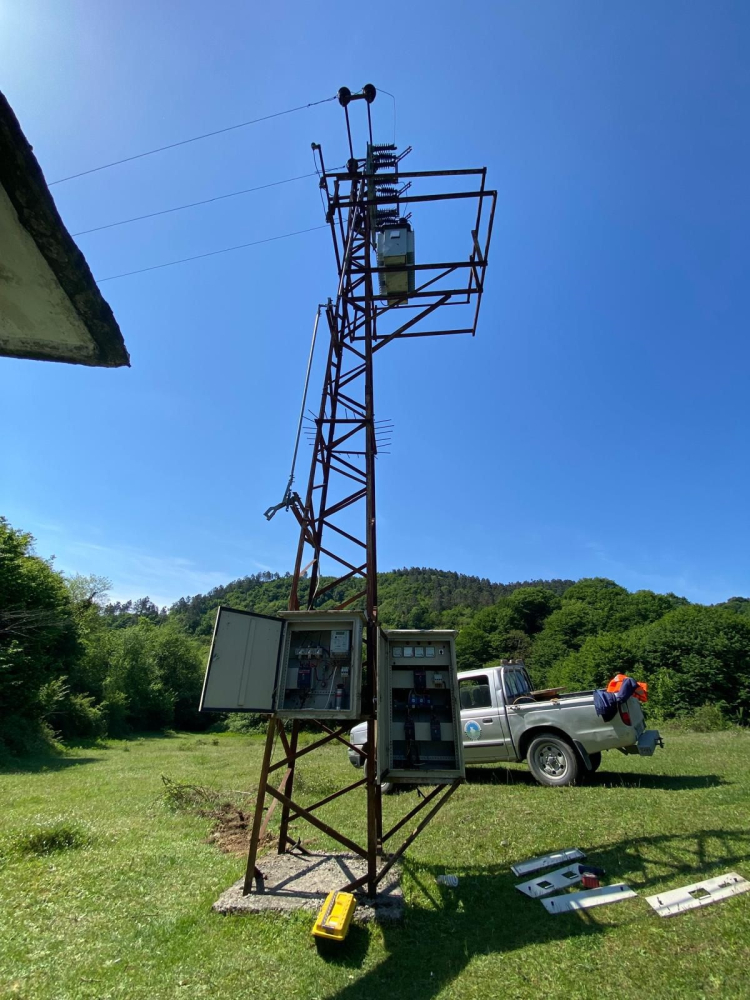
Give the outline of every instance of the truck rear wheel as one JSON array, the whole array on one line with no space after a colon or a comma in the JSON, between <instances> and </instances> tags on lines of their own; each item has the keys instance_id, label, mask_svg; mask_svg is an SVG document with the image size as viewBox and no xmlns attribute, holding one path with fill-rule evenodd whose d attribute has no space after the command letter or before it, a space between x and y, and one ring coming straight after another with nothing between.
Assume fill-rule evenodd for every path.
<instances>
[{"instance_id":1,"label":"truck rear wheel","mask_svg":"<svg viewBox=\"0 0 750 1000\"><path fill-rule=\"evenodd\" d=\"M555 786L565 786L575 783L578 777L580 766L579 758L574 749L567 741L553 733L539 735L533 739L528 748L527 755L528 766L534 778L542 785Z\"/></svg>"}]
</instances>

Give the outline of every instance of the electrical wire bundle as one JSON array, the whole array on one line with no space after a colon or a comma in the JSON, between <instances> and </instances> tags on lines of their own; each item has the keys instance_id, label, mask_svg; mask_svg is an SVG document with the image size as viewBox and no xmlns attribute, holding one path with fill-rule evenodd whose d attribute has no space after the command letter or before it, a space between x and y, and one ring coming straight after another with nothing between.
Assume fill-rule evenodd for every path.
<instances>
[{"instance_id":1,"label":"electrical wire bundle","mask_svg":"<svg viewBox=\"0 0 750 1000\"><path fill-rule=\"evenodd\" d=\"M298 656L297 690L299 691L297 708L303 709L312 696L320 696L320 692L325 691L330 676L330 685L324 706L313 706L327 710L331 708L331 703L339 665L333 661L330 650L322 644L322 633L317 633L318 640L305 640L305 636L309 636L313 633L303 633L297 640L302 646L307 645L321 650L324 656ZM306 683L300 684L300 671ZM319 671L322 667L322 677Z\"/></svg>"},{"instance_id":2,"label":"electrical wire bundle","mask_svg":"<svg viewBox=\"0 0 750 1000\"><path fill-rule=\"evenodd\" d=\"M127 163L223 134L281 117L336 100L339 94L224 127L131 155L59 178L48 183L49 187L64 183ZM77 237L196 207L317 176L314 171L306 174L278 180L188 203L84 229L72 234ZM95 279L100 283L234 251L329 228L323 224L182 258ZM395 99L390 93L394 104L394 138L395 134Z\"/></svg>"}]
</instances>

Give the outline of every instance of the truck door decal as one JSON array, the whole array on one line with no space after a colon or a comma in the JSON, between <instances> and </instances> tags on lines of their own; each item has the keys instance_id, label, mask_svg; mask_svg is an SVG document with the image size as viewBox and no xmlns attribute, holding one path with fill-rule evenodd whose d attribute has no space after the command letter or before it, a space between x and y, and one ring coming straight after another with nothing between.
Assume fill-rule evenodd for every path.
<instances>
[{"instance_id":1,"label":"truck door decal","mask_svg":"<svg viewBox=\"0 0 750 1000\"><path fill-rule=\"evenodd\" d=\"M470 720L465 723L464 728L464 733L469 739L474 741L479 739L481 735L481 726L476 720Z\"/></svg>"}]
</instances>

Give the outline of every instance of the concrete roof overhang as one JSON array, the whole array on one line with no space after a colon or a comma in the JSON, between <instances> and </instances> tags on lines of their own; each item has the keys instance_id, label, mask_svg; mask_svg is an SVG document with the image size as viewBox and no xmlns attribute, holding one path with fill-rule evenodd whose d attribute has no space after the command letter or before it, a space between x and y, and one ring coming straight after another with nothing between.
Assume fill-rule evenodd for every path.
<instances>
[{"instance_id":1,"label":"concrete roof overhang","mask_svg":"<svg viewBox=\"0 0 750 1000\"><path fill-rule=\"evenodd\" d=\"M62 222L39 165L5 97L0 92L0 356L64 362L103 367L128 366L130 361L121 331L110 307L101 294L85 259Z\"/></svg>"}]
</instances>

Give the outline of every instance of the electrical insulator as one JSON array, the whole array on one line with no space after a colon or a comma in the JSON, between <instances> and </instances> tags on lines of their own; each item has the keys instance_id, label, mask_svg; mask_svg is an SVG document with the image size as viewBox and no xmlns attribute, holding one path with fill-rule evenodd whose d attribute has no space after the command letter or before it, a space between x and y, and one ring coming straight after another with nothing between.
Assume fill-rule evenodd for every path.
<instances>
[{"instance_id":1,"label":"electrical insulator","mask_svg":"<svg viewBox=\"0 0 750 1000\"><path fill-rule=\"evenodd\" d=\"M398 159L395 154L387 153L377 154L373 154L373 165L375 170L385 167L396 167L398 163Z\"/></svg>"}]
</instances>

